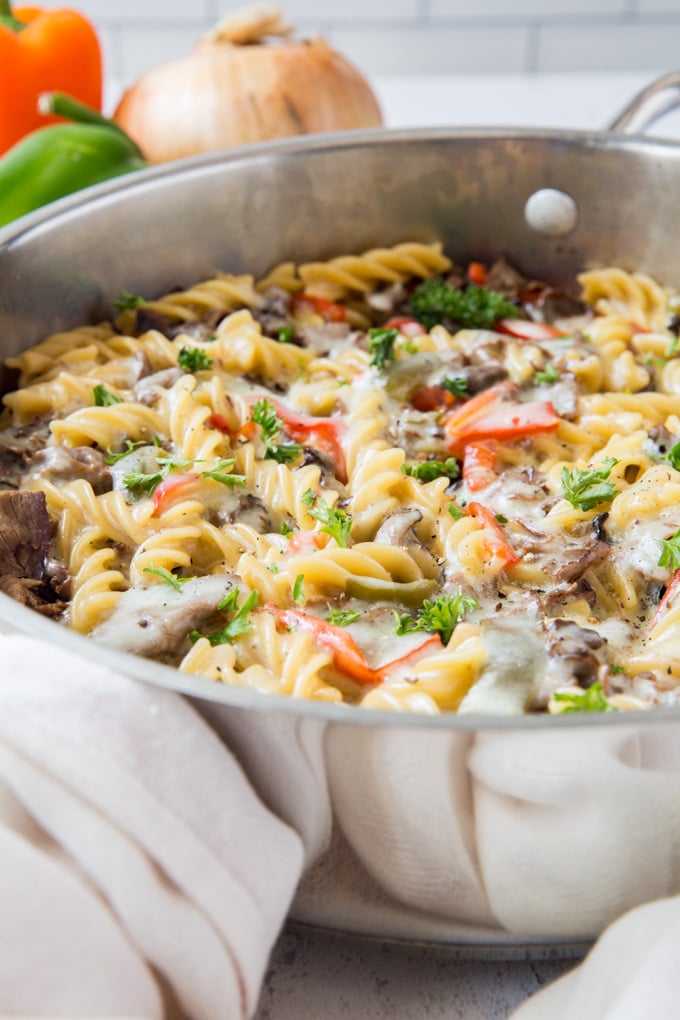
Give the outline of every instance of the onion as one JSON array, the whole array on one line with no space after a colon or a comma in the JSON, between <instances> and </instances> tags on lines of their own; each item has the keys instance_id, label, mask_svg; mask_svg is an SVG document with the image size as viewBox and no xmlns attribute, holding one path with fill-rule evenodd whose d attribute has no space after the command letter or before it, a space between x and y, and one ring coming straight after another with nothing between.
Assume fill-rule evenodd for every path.
<instances>
[{"instance_id":1,"label":"onion","mask_svg":"<svg viewBox=\"0 0 680 1020\"><path fill-rule=\"evenodd\" d=\"M199 43L192 55L159 67L141 77L122 97L113 118L136 141L150 162L158 163L215 150L292 135L380 126L382 122L379 106L365 78L320 37L300 41L289 38L293 28L285 22L277 4L263 3L228 15Z\"/></svg>"}]
</instances>

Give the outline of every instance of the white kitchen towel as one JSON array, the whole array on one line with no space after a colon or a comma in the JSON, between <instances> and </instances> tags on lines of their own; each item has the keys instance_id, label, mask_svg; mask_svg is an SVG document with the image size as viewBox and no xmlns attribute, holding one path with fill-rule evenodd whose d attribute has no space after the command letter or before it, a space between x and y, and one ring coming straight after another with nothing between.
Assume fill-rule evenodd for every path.
<instances>
[{"instance_id":1,"label":"white kitchen towel","mask_svg":"<svg viewBox=\"0 0 680 1020\"><path fill-rule=\"evenodd\" d=\"M680 750L676 726L650 725L649 718L613 726L605 733L599 726L517 733L493 731L479 734L467 761L473 778L477 854L486 893L497 921L510 932L529 938L549 937L567 940L594 938L623 913L639 905L675 893L680 887Z\"/></svg>"},{"instance_id":2,"label":"white kitchen towel","mask_svg":"<svg viewBox=\"0 0 680 1020\"><path fill-rule=\"evenodd\" d=\"M607 929L583 963L571 972L533 996L511 1015L511 1020L635 1020L674 1020L680 1015L680 971L677 966L680 953L680 898L675 897L646 904L626 914Z\"/></svg>"},{"instance_id":3,"label":"white kitchen towel","mask_svg":"<svg viewBox=\"0 0 680 1020\"><path fill-rule=\"evenodd\" d=\"M302 869L303 849L299 836L262 806L228 749L182 696L120 677L80 657L23 636L0 636L0 1015L161 1018L163 1011L162 985L167 984L182 1011L193 1020L239 1020L253 1013L270 950L282 923Z\"/></svg>"}]
</instances>

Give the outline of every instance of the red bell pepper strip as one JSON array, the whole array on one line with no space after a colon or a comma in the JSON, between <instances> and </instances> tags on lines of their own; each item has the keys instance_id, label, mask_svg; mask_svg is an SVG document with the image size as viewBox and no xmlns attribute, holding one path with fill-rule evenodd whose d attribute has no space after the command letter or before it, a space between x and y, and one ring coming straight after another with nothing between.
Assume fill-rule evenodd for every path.
<instances>
[{"instance_id":1,"label":"red bell pepper strip","mask_svg":"<svg viewBox=\"0 0 680 1020\"><path fill-rule=\"evenodd\" d=\"M650 633L665 615L670 603L674 598L680 588L680 568L672 576L661 600L658 606L650 626Z\"/></svg>"},{"instance_id":2,"label":"red bell pepper strip","mask_svg":"<svg viewBox=\"0 0 680 1020\"><path fill-rule=\"evenodd\" d=\"M552 431L558 427L560 419L550 401L528 403L506 402L499 402L498 406L470 422L465 431L459 438L466 444L472 441L493 439L507 441L524 438L530 435Z\"/></svg>"},{"instance_id":3,"label":"red bell pepper strip","mask_svg":"<svg viewBox=\"0 0 680 1020\"><path fill-rule=\"evenodd\" d=\"M443 646L440 636L437 634L430 636L422 643L403 656L387 663L379 669L382 674L384 679L391 679L393 673L413 665L427 654L434 654L435 650L441 650Z\"/></svg>"},{"instance_id":4,"label":"red bell pepper strip","mask_svg":"<svg viewBox=\"0 0 680 1020\"><path fill-rule=\"evenodd\" d=\"M342 322L346 321L346 311L344 307L329 300L319 297L308 295L303 292L295 295L292 301L292 306L294 310L301 307L308 307L318 314L327 322Z\"/></svg>"},{"instance_id":5,"label":"red bell pepper strip","mask_svg":"<svg viewBox=\"0 0 680 1020\"><path fill-rule=\"evenodd\" d=\"M346 460L341 440L346 428L342 422L334 418L305 416L292 411L271 398L267 398L274 407L277 415L282 420L285 433L293 440L328 455L333 464L336 478L344 484L347 480ZM253 396L249 401L254 404L261 397Z\"/></svg>"},{"instance_id":6,"label":"red bell pepper strip","mask_svg":"<svg viewBox=\"0 0 680 1020\"><path fill-rule=\"evenodd\" d=\"M476 502L468 504L467 510L469 514L477 519L483 524L486 534L486 543L491 555L501 561L504 567L508 567L518 563L520 558L511 545L493 511L487 507Z\"/></svg>"},{"instance_id":7,"label":"red bell pepper strip","mask_svg":"<svg viewBox=\"0 0 680 1020\"><path fill-rule=\"evenodd\" d=\"M469 442L493 439L504 441L516 440L533 434L554 431L561 421L550 401L523 403L501 399L515 390L513 382L506 381L482 392L452 412L447 418L445 425L449 438L449 447L453 453L460 453Z\"/></svg>"},{"instance_id":8,"label":"red bell pepper strip","mask_svg":"<svg viewBox=\"0 0 680 1020\"><path fill-rule=\"evenodd\" d=\"M331 654L334 666L340 671L363 685L376 685L382 682L383 676L381 672L370 667L363 654L350 635L342 628L331 624L299 609L280 609L272 604L266 604L264 608L274 614L279 625L291 628L296 627L311 633L317 645Z\"/></svg>"},{"instance_id":9,"label":"red bell pepper strip","mask_svg":"<svg viewBox=\"0 0 680 1020\"><path fill-rule=\"evenodd\" d=\"M254 442L258 435L258 425L253 421L249 419L242 424L236 433L236 438L242 442Z\"/></svg>"},{"instance_id":10,"label":"red bell pepper strip","mask_svg":"<svg viewBox=\"0 0 680 1020\"><path fill-rule=\"evenodd\" d=\"M463 430L467 422L481 414L483 410L503 396L516 390L515 384L510 381L505 381L484 390L457 408L447 419L447 431L456 433Z\"/></svg>"},{"instance_id":11,"label":"red bell pepper strip","mask_svg":"<svg viewBox=\"0 0 680 1020\"><path fill-rule=\"evenodd\" d=\"M493 483L498 477L495 467L496 463L496 453L488 446L482 443L470 443L465 446L463 465L463 478L469 490L475 492Z\"/></svg>"},{"instance_id":12,"label":"red bell pepper strip","mask_svg":"<svg viewBox=\"0 0 680 1020\"><path fill-rule=\"evenodd\" d=\"M426 649L434 649L434 645L441 647L441 641L438 635L430 636L420 645L405 655L388 663L377 669L371 668L361 650L347 631L299 609L281 609L268 602L263 608L274 615L279 625L290 628L296 627L310 632L318 646L331 654L333 664L336 669L362 685L376 685L382 683L395 669L407 666Z\"/></svg>"},{"instance_id":13,"label":"red bell pepper strip","mask_svg":"<svg viewBox=\"0 0 680 1020\"><path fill-rule=\"evenodd\" d=\"M200 477L195 473L171 473L155 487L152 497L154 508L153 516L157 515L167 508L167 504L172 501L175 497Z\"/></svg>"},{"instance_id":14,"label":"red bell pepper strip","mask_svg":"<svg viewBox=\"0 0 680 1020\"><path fill-rule=\"evenodd\" d=\"M486 285L487 279L487 269L483 263L473 261L468 264L467 273L468 279L477 286L482 286Z\"/></svg>"},{"instance_id":15,"label":"red bell pepper strip","mask_svg":"<svg viewBox=\"0 0 680 1020\"><path fill-rule=\"evenodd\" d=\"M395 328L403 335L411 339L427 333L426 328L419 322L413 318L402 316L397 316L389 319L382 328L387 329Z\"/></svg>"},{"instance_id":16,"label":"red bell pepper strip","mask_svg":"<svg viewBox=\"0 0 680 1020\"><path fill-rule=\"evenodd\" d=\"M540 342L565 335L551 325L523 319L505 319L497 322L494 328L496 332L525 340Z\"/></svg>"},{"instance_id":17,"label":"red bell pepper strip","mask_svg":"<svg viewBox=\"0 0 680 1020\"><path fill-rule=\"evenodd\" d=\"M309 553L325 547L330 539L329 535L321 532L305 530L299 530L290 535L287 553L290 555L297 555L303 553Z\"/></svg>"},{"instance_id":18,"label":"red bell pepper strip","mask_svg":"<svg viewBox=\"0 0 680 1020\"><path fill-rule=\"evenodd\" d=\"M232 435L232 430L225 418L221 415L213 412L206 420L206 425L219 431L226 435Z\"/></svg>"},{"instance_id":19,"label":"red bell pepper strip","mask_svg":"<svg viewBox=\"0 0 680 1020\"><path fill-rule=\"evenodd\" d=\"M413 408L421 412L437 411L453 407L456 402L455 396L441 386L432 386L422 386L415 390L411 397L410 402Z\"/></svg>"}]
</instances>

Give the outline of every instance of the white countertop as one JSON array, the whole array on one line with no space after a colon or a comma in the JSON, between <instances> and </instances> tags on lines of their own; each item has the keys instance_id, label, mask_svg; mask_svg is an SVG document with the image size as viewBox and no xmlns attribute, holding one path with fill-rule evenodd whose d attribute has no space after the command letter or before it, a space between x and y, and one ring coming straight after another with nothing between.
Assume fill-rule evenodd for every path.
<instances>
[{"instance_id":1,"label":"white countertop","mask_svg":"<svg viewBox=\"0 0 680 1020\"><path fill-rule=\"evenodd\" d=\"M461 960L438 948L409 947L286 929L276 944L255 1020L427 1020L501 1020L541 986L569 970L573 962L555 960L499 962ZM602 130L617 116L637 91L652 81L655 75L639 73L609 75L576 74L486 75L382 78L373 82L388 126L495 126ZM654 136L680 139L680 114L676 111L654 127Z\"/></svg>"}]
</instances>

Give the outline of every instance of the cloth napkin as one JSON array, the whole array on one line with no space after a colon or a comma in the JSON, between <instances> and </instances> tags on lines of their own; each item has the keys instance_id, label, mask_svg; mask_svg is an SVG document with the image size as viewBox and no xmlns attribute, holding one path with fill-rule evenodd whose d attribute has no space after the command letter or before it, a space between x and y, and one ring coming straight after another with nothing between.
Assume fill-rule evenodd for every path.
<instances>
[{"instance_id":1,"label":"cloth napkin","mask_svg":"<svg viewBox=\"0 0 680 1020\"><path fill-rule=\"evenodd\" d=\"M680 897L652 902L626 914L607 929L586 959L579 967L533 996L512 1014L511 1020L635 1020L675 1020L680 1014L680 976L678 972L678 958L680 954Z\"/></svg>"},{"instance_id":2,"label":"cloth napkin","mask_svg":"<svg viewBox=\"0 0 680 1020\"><path fill-rule=\"evenodd\" d=\"M238 1020L253 1014L271 947L285 916L304 862L302 840L260 802L231 753L191 705L180 695L126 679L73 654L20 635L2 636L0 645L0 1014L17 1016L162 1018L169 1001L191 1020Z\"/></svg>"},{"instance_id":3,"label":"cloth napkin","mask_svg":"<svg viewBox=\"0 0 680 1020\"><path fill-rule=\"evenodd\" d=\"M549 730L526 736L501 730L471 733L387 727L327 726L291 715L233 710L132 681L77 656L26 636L0 636L0 1016L119 1017L166 1020L179 1014L194 1020L240 1020L252 1016L272 945L294 896L318 919L320 903L335 923L362 915L369 935L393 920L396 936L439 925L443 939L458 931L531 937L588 938L610 925L582 965L520 1006L512 1020L666 1020L680 1015L680 898L658 899L680 888L680 755L675 726L617 726L607 732L582 728L559 740ZM343 869L328 866L340 843Z\"/></svg>"}]
</instances>

